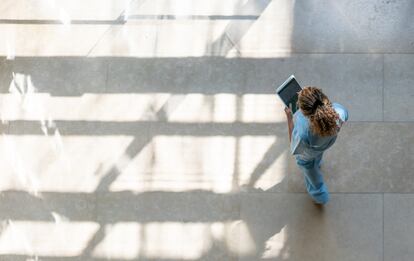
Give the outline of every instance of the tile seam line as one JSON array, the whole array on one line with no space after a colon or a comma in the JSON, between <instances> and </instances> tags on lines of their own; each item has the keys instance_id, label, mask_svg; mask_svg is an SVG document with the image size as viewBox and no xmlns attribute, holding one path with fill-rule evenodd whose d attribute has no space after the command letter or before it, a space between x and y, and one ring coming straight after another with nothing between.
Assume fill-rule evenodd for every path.
<instances>
[{"instance_id":1,"label":"tile seam line","mask_svg":"<svg viewBox=\"0 0 414 261\"><path fill-rule=\"evenodd\" d=\"M385 207L384 198L385 193L382 193L382 260L384 261L385 259L385 228L385 212L384 205Z\"/></svg>"},{"instance_id":2,"label":"tile seam line","mask_svg":"<svg viewBox=\"0 0 414 261\"><path fill-rule=\"evenodd\" d=\"M408 121L391 121L386 120L382 121L348 121L348 123L386 123L384 124L390 123L388 124L393 123L412 123L410 124L414 123L414 120Z\"/></svg>"},{"instance_id":3,"label":"tile seam line","mask_svg":"<svg viewBox=\"0 0 414 261\"><path fill-rule=\"evenodd\" d=\"M382 121L385 121L385 54L382 54Z\"/></svg>"},{"instance_id":4,"label":"tile seam line","mask_svg":"<svg viewBox=\"0 0 414 261\"><path fill-rule=\"evenodd\" d=\"M414 197L414 191L412 192L330 192L330 194L335 195L386 195L413 195ZM264 192L246 191L239 191L241 192L236 192L236 194L265 194L286 195L306 195L309 193L305 192L270 192L262 191ZM232 193L219 193L222 194L234 194Z\"/></svg>"},{"instance_id":5,"label":"tile seam line","mask_svg":"<svg viewBox=\"0 0 414 261\"><path fill-rule=\"evenodd\" d=\"M83 55L65 56L67 55L46 55L42 56L24 55L16 55L15 58L75 58L73 59L80 58L125 58L148 59L175 59L192 58L196 59L209 58L237 59L279 59L281 58L288 59L296 55L338 55L336 56L345 55L414 55L414 53L299 53L277 52L271 52L271 54L286 54L292 56L285 56L281 57L275 56L248 56L257 54L260 55L266 54L267 52L247 53L240 51L236 48L234 49L242 56L236 57L229 57L218 55L196 56L184 56L186 57L177 56L115 56L101 55L93 56L89 56L91 52L102 39L102 38L112 26L109 26L108 30L106 30L95 44L87 54ZM0 55L0 59L6 59L6 55ZM185 53L179 53L179 55L183 55Z\"/></svg>"},{"instance_id":6,"label":"tile seam line","mask_svg":"<svg viewBox=\"0 0 414 261\"><path fill-rule=\"evenodd\" d=\"M414 52L299 52L279 51L268 51L268 53L281 54L322 54L341 55L352 54L356 54L371 55L369 54L378 55L393 55L393 54L397 55L401 54L414 55ZM244 52L247 54L251 54L258 53L258 54L262 53L266 53L266 51L252 51L250 52L248 51Z\"/></svg>"},{"instance_id":7,"label":"tile seam line","mask_svg":"<svg viewBox=\"0 0 414 261\"><path fill-rule=\"evenodd\" d=\"M126 192L136 192L131 190L112 191L102 190L97 190L92 192L88 192L76 191L77 192L69 191L39 191L39 193L67 194L77 193L86 195L103 194L114 194ZM330 194L339 195L343 194L354 195L385 195L383 196L390 195L409 195L414 196L414 192L330 192ZM216 195L224 195L247 194L268 194L291 195L289 194L296 195L308 195L308 192L265 192L267 191L259 192L243 192L216 193ZM182 193L195 192L191 190L187 191L180 191L176 192L172 191L164 191L159 190L155 191L151 191L137 192L138 195L145 193L164 192L171 192L172 194L177 193L177 194ZM18 194L22 192L26 193L28 191L22 190L14 190L10 191L4 190L0 192L1 193Z\"/></svg>"},{"instance_id":8,"label":"tile seam line","mask_svg":"<svg viewBox=\"0 0 414 261\"><path fill-rule=\"evenodd\" d=\"M165 122L159 121L133 120L135 121L115 121L118 122L123 122L127 123L134 122L159 123L168 124L210 124L247 124L251 125L255 124L262 125L275 125L284 124L287 122L251 122L247 121L225 122L217 122L219 121L211 122L204 122L200 121L196 122L174 121ZM348 121L347 123L355 124L364 123L380 123L384 124L401 123L414 124L414 121ZM69 122L75 121L86 122L94 122L99 120L88 119L86 120L57 119L54 121ZM38 122L38 120L26 119L15 119L7 121L11 122ZM110 121L98 121L103 123L108 122L112 122ZM7 93L0 93L0 95L9 94ZM67 97L65 96L54 96L57 97Z\"/></svg>"},{"instance_id":9,"label":"tile seam line","mask_svg":"<svg viewBox=\"0 0 414 261\"><path fill-rule=\"evenodd\" d=\"M92 46L91 48L85 56L86 58L90 58L92 56L90 56L93 51L98 45L102 40L104 37L115 25L113 23L112 25L110 24L106 30L104 32ZM123 14L125 13L126 9L123 9L118 16L116 20L117 21L124 18ZM133 1L134 0L130 0L128 3L129 6ZM119 24L123 26L125 23L121 24Z\"/></svg>"}]
</instances>

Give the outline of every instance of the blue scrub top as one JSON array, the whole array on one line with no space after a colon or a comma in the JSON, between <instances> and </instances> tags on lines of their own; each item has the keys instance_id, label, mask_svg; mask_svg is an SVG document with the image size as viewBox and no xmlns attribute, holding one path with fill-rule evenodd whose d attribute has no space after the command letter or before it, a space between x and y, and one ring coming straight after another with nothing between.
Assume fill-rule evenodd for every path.
<instances>
[{"instance_id":1,"label":"blue scrub top","mask_svg":"<svg viewBox=\"0 0 414 261\"><path fill-rule=\"evenodd\" d=\"M294 115L294 128L292 132L291 153L296 156L296 158L301 160L308 161L312 160L316 158L335 143L337 135L325 137L321 137L313 134L310 128L310 124L308 118L307 119L299 109ZM343 106L337 103L331 104L339 116L339 120L337 123L339 128L341 127L342 123L348 121L348 113L347 109Z\"/></svg>"}]
</instances>

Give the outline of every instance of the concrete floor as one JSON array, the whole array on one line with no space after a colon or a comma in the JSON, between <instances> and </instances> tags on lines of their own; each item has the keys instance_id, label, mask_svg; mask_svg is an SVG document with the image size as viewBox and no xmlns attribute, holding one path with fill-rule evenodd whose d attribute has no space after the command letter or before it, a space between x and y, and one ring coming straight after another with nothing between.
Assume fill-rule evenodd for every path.
<instances>
[{"instance_id":1,"label":"concrete floor","mask_svg":"<svg viewBox=\"0 0 414 261\"><path fill-rule=\"evenodd\" d=\"M414 0L329 1L251 0L58 0L1 0L0 5L0 110L2 136L0 140L0 261L31 260L152 260L171 261L194 260L385 261L414 261L414 6ZM317 208L305 192L301 175L288 151L287 129L282 105L274 95L275 87L291 74L295 74L301 84L319 86L335 101L344 104L350 110L350 121L342 130L336 145L326 153L323 169L332 199L324 209Z\"/></svg>"}]
</instances>

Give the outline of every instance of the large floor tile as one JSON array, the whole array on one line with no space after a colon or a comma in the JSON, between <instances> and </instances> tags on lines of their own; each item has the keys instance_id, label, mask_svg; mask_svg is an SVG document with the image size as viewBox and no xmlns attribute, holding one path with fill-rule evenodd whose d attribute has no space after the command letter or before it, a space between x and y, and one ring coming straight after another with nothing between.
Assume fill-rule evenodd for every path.
<instances>
[{"instance_id":1,"label":"large floor tile","mask_svg":"<svg viewBox=\"0 0 414 261\"><path fill-rule=\"evenodd\" d=\"M55 259L67 256L75 256L81 253L99 227L96 221L95 195L82 193L31 193L24 191L2 191L0 194L0 229L1 233L0 246L0 260L26 260L37 256Z\"/></svg>"},{"instance_id":2,"label":"large floor tile","mask_svg":"<svg viewBox=\"0 0 414 261\"><path fill-rule=\"evenodd\" d=\"M124 25L115 25L110 27L107 31L91 50L89 56L93 57L100 56L113 56L130 57L128 56L137 57L156 57L157 23L155 22L137 22L132 24L128 23Z\"/></svg>"},{"instance_id":3,"label":"large floor tile","mask_svg":"<svg viewBox=\"0 0 414 261\"><path fill-rule=\"evenodd\" d=\"M292 31L294 28L294 14L293 10L294 6L294 2L286 0L281 1L271 1L266 5L262 5L260 15L256 20L230 20L225 30L226 34L233 43L241 56L246 57L276 57L283 56L284 52L289 53L293 53L292 46Z\"/></svg>"},{"instance_id":4,"label":"large floor tile","mask_svg":"<svg viewBox=\"0 0 414 261\"><path fill-rule=\"evenodd\" d=\"M6 61L9 67L4 74L5 82L2 86L2 92L8 92L12 81L14 72L17 78L30 77L31 83L37 92L46 92L56 96L61 95L80 95L84 93L129 93L151 93L158 92L175 94L198 93L208 94L229 93L238 95L253 94L264 94L273 95L276 87L290 74L295 74L302 85L312 85L322 87L332 100L343 104L350 110L350 121L364 121L382 120L382 69L381 56L375 55L295 55L291 57L264 59L238 58L227 59L223 58L91 58L43 58L39 59L27 58L19 58L14 62ZM340 74L335 74L330 70L334 67L341 67ZM109 63L108 75L105 74ZM23 80L17 79L16 84ZM361 95L355 96L356 91ZM275 105L277 100L275 96Z\"/></svg>"},{"instance_id":5,"label":"large floor tile","mask_svg":"<svg viewBox=\"0 0 414 261\"><path fill-rule=\"evenodd\" d=\"M159 22L169 24L163 35L169 39L176 33L176 41L171 42L163 37L157 39L158 53L151 52L150 48L144 48L146 55L172 56L176 55L185 56L203 55L201 50L213 42L213 50L217 50L217 45L226 45L218 52L207 52L208 55L226 56L230 52L246 56L266 55L273 56L280 52L342 53L356 52L361 53L381 53L388 52L413 53L413 47L411 39L414 33L413 23L409 15L414 8L408 0L400 1L388 1L374 0L364 3L356 1L349 3L323 3L312 1L304 3L298 2L293 5L288 1L278 1L258 0L242 1L236 0L223 3L204 3L200 1L119 1L107 0L103 3L95 0L86 7L81 6L78 1L41 2L32 1L28 2L18 1L7 1L0 6L4 13L1 30L6 40L0 49L2 54L15 55L87 55L99 38L110 26L121 27L129 22L148 22L153 25ZM95 55L113 55L142 56L144 51L136 46L129 45L130 52L121 49L127 44L118 39L111 48L104 45ZM203 21L224 24L222 37L211 41L212 25L202 28L190 26L179 26L183 22L195 25ZM111 37L119 38L119 32L106 35L106 45L111 46ZM128 39L144 39L142 31L131 33L136 36ZM73 39L81 39L82 43L73 44ZM162 29L152 30L152 34ZM324 12L327 8L331 12Z\"/></svg>"},{"instance_id":6,"label":"large floor tile","mask_svg":"<svg viewBox=\"0 0 414 261\"><path fill-rule=\"evenodd\" d=\"M194 19L198 16L214 13L218 15L232 13L241 15L250 14L257 16L253 19L240 19L241 17L230 18L226 31L232 42L237 44L237 48L242 55L252 56L268 54L272 56L279 52L346 53L354 52L365 53L398 52L410 53L414 51L411 39L414 34L414 27L410 16L414 7L409 0L401 1L390 1L372 0L362 3L355 1L344 3L328 3L317 1L297 2L293 4L289 1L248 1L242 4L236 5L229 3L230 8L222 5L218 8L211 4L209 8L198 9L203 5L194 2L181 5L171 2L167 4L160 1L148 2L140 5L141 9L134 10L137 18L154 13L158 15L174 14L178 16L188 16ZM396 37L400 40L395 42Z\"/></svg>"},{"instance_id":7,"label":"large floor tile","mask_svg":"<svg viewBox=\"0 0 414 261\"><path fill-rule=\"evenodd\" d=\"M335 192L414 192L414 187L412 181L412 170L414 167L414 153L412 143L414 141L413 124L405 123L346 123L340 133L338 139L332 148L325 153L322 170L330 191ZM304 191L303 177L295 163L293 157L290 158L289 191Z\"/></svg>"},{"instance_id":8,"label":"large floor tile","mask_svg":"<svg viewBox=\"0 0 414 261\"><path fill-rule=\"evenodd\" d=\"M108 91L127 92L141 92L145 93L152 92L177 93L181 94L190 93L203 93L207 94L226 93L243 94L245 93L262 93L263 88L252 88L250 92L246 91L246 73L249 69L246 65L246 60L217 58L161 58L157 59L114 59L109 61Z\"/></svg>"},{"instance_id":9,"label":"large floor tile","mask_svg":"<svg viewBox=\"0 0 414 261\"><path fill-rule=\"evenodd\" d=\"M170 259L177 260L237 260L237 255L227 248L227 238L233 222L239 219L240 203L238 194L218 194L207 191L196 190L176 193L159 191L135 194L126 192L112 193L98 193L98 222L106 225L102 242L95 251L95 255L113 255L118 256L128 252L137 253L135 257L144 260ZM121 252L119 243L121 239L126 243Z\"/></svg>"},{"instance_id":10,"label":"large floor tile","mask_svg":"<svg viewBox=\"0 0 414 261\"><path fill-rule=\"evenodd\" d=\"M316 86L322 88L323 90L333 102L338 102L344 105L349 111L349 116L351 121L377 121L382 119L382 91L381 87L382 79L382 71L381 56L377 55L294 55L290 57L269 59L245 60L249 71L247 79L248 89L262 89L269 93L274 93L275 88L289 75L294 74L299 82L302 86Z\"/></svg>"},{"instance_id":11,"label":"large floor tile","mask_svg":"<svg viewBox=\"0 0 414 261\"><path fill-rule=\"evenodd\" d=\"M157 31L156 56L167 57L179 57L188 56L192 57L209 56L225 56L229 53L234 51L233 44L226 34L226 27L229 22L227 21L196 21L179 21L171 23L170 21L160 22Z\"/></svg>"},{"instance_id":12,"label":"large floor tile","mask_svg":"<svg viewBox=\"0 0 414 261\"><path fill-rule=\"evenodd\" d=\"M11 70L7 70L4 77L8 80L2 86L1 92L14 94L27 97L30 101L30 96L39 93L45 93L54 96L80 96L86 93L99 93L105 91L107 68L106 60L89 58L80 58L44 57L40 58L26 57L20 57L10 61L6 61Z\"/></svg>"},{"instance_id":13,"label":"large floor tile","mask_svg":"<svg viewBox=\"0 0 414 261\"><path fill-rule=\"evenodd\" d=\"M75 122L52 122L50 127L48 122L22 121L11 121L7 133L0 142L4 146L1 151L3 166L3 181L0 185L1 189L27 189L33 191L74 191L113 190L117 191L128 190L140 192L157 190L174 191L183 191L197 189L206 189L218 192L238 191L239 186L246 188L272 189L272 191L284 191L286 187L285 173L288 168L287 138L280 133L285 133L285 127L269 123L269 127L261 128L258 123L248 124L182 124L135 124ZM151 127L151 134L143 135ZM273 137L279 131L281 137Z\"/></svg>"},{"instance_id":14,"label":"large floor tile","mask_svg":"<svg viewBox=\"0 0 414 261\"><path fill-rule=\"evenodd\" d=\"M413 231L414 217L414 195L410 194L385 194L384 197L384 261L398 260L401 261L410 261L414 255L413 242L413 237L414 229Z\"/></svg>"},{"instance_id":15,"label":"large floor tile","mask_svg":"<svg viewBox=\"0 0 414 261\"><path fill-rule=\"evenodd\" d=\"M405 54L403 55L397 55L385 54L384 75L384 119L387 121L414 121L414 105L412 101L414 96L414 55Z\"/></svg>"},{"instance_id":16,"label":"large floor tile","mask_svg":"<svg viewBox=\"0 0 414 261\"><path fill-rule=\"evenodd\" d=\"M247 1L243 0L229 0L224 2L219 0L214 0L207 2L200 0L157 0L151 1L133 0L129 6L129 14L131 19L137 19L151 15L161 16L166 16L171 15L180 18L184 16L190 19L215 19L226 18L230 20L241 18L240 16L259 16L264 7L268 5L271 1L267 0L251 0Z\"/></svg>"},{"instance_id":17,"label":"large floor tile","mask_svg":"<svg viewBox=\"0 0 414 261\"><path fill-rule=\"evenodd\" d=\"M296 1L293 12L293 27L291 35L292 47L292 51L297 52L362 52L366 53L377 52L397 52L410 53L414 52L413 38L414 34L414 25L412 15L414 8L413 2L409 0L395 1L369 0L371 1L323 2L315 0L311 1Z\"/></svg>"},{"instance_id":18,"label":"large floor tile","mask_svg":"<svg viewBox=\"0 0 414 261\"><path fill-rule=\"evenodd\" d=\"M133 191L184 191L202 189L222 193L227 193L239 190L241 185L245 189L259 188L264 189L273 188L273 191L284 191L286 183L282 183L287 165L285 147L282 142L271 137L252 136L238 138L230 137L193 137L159 136L154 137L149 145L130 162L111 186L112 191L128 190Z\"/></svg>"},{"instance_id":19,"label":"large floor tile","mask_svg":"<svg viewBox=\"0 0 414 261\"><path fill-rule=\"evenodd\" d=\"M375 121L382 120L382 57L378 55L309 55L303 54L290 57L266 59L236 58L229 59L219 58L188 58L174 59L170 58L158 59L114 59L109 61L108 92L156 92L179 93L200 93L211 94L220 93L249 94L265 94L274 95L275 90L290 74L295 74L299 82L304 86L320 86L330 97L332 101L340 102L348 108L350 113L350 121Z\"/></svg>"},{"instance_id":20,"label":"large floor tile","mask_svg":"<svg viewBox=\"0 0 414 261\"><path fill-rule=\"evenodd\" d=\"M188 190L190 191L176 192L157 191L140 193L126 192L97 192L98 221L102 223L112 223L133 221L142 223L155 222L182 222L186 223L209 222L225 222L239 219L239 194L227 193L222 194L204 190Z\"/></svg>"},{"instance_id":21,"label":"large floor tile","mask_svg":"<svg viewBox=\"0 0 414 261\"><path fill-rule=\"evenodd\" d=\"M1 155L3 179L0 185L1 190L24 190L36 194L46 191L77 192L91 192L97 189L107 190L125 167L148 143L148 138L141 136L137 138L130 136L109 135L96 137L85 134L66 136L59 134L66 131L59 128L59 123L56 130L37 124L37 135L4 135L1 140ZM11 132L33 132L32 127L10 125Z\"/></svg>"},{"instance_id":22,"label":"large floor tile","mask_svg":"<svg viewBox=\"0 0 414 261\"><path fill-rule=\"evenodd\" d=\"M35 23L45 20L51 21L62 21L81 20L85 21L96 20L116 20L124 10L128 8L130 0L89 0L86 4L80 0L41 1L31 0L27 1L23 0L3 0L0 5L0 11L2 15L0 23L11 22L20 23L18 22Z\"/></svg>"},{"instance_id":23,"label":"large floor tile","mask_svg":"<svg viewBox=\"0 0 414 261\"><path fill-rule=\"evenodd\" d=\"M61 260L68 256L74 260L89 260L85 257L81 257L85 247L87 247L90 240L94 239L94 235L99 228L99 224L92 222L67 222L65 221L57 223L47 222L15 221L10 221L3 232L0 242L0 256L2 260L10 260L14 261L19 260L35 259L54 260Z\"/></svg>"},{"instance_id":24,"label":"large floor tile","mask_svg":"<svg viewBox=\"0 0 414 261\"><path fill-rule=\"evenodd\" d=\"M280 194L254 193L242 196L241 207L241 220L238 225L234 227L234 233L240 233L240 260L313 260L317 261L328 260L382 260L382 195L370 195L342 194L332 195L331 202L322 209L314 205L306 194Z\"/></svg>"},{"instance_id":25,"label":"large floor tile","mask_svg":"<svg viewBox=\"0 0 414 261\"><path fill-rule=\"evenodd\" d=\"M266 55L270 55L269 51L277 51L284 50L290 51L290 37L292 8L288 1L278 1L275 5L273 1L263 0L258 0L242 1L237 0L217 3L215 1L206 3L199 1L149 1L139 4L139 8L135 8L133 3L128 13L132 14L128 17L129 21L147 19L150 17L160 20L166 20L168 26L166 31L169 39L178 39L171 44L170 41L159 41L157 45L163 45L160 49L162 55L166 56L165 52L170 53L186 50L189 55L200 55L194 49L198 44L201 46L208 46L206 55L222 56L233 55L255 56L259 54ZM170 29L175 27L184 21L193 24L201 23L203 20L214 21L216 23L210 23L208 31L196 28L193 34L185 34L181 37L176 34L180 31ZM220 37L214 37L213 42L210 36L214 36L213 25L217 28L217 23L223 32ZM239 44L237 48L233 48L235 44L238 44L249 31L250 40L249 45L246 40ZM267 28L264 31L252 30L254 25L257 27ZM262 20L266 20L268 23L257 23ZM224 45L227 40L229 42L228 46ZM266 36L270 32L273 37ZM240 48L244 52L238 52Z\"/></svg>"},{"instance_id":26,"label":"large floor tile","mask_svg":"<svg viewBox=\"0 0 414 261\"><path fill-rule=\"evenodd\" d=\"M6 56L12 59L18 56L86 56L92 49L109 27L109 25L50 25L0 24L0 32L3 36L4 40L0 42L0 55Z\"/></svg>"},{"instance_id":27,"label":"large floor tile","mask_svg":"<svg viewBox=\"0 0 414 261\"><path fill-rule=\"evenodd\" d=\"M226 56L227 54L236 52L231 42L223 32L228 22L224 21L196 20L184 20L172 21L166 20L142 21L140 20L136 21L132 20L123 25L112 26L111 28L93 49L89 56L111 56L134 57L186 57L215 56Z\"/></svg>"},{"instance_id":28,"label":"large floor tile","mask_svg":"<svg viewBox=\"0 0 414 261\"><path fill-rule=\"evenodd\" d=\"M9 93L9 89L13 79L13 65L12 61L10 61L6 60L6 57L1 57L0 60L0 92L3 93Z\"/></svg>"},{"instance_id":29,"label":"large floor tile","mask_svg":"<svg viewBox=\"0 0 414 261\"><path fill-rule=\"evenodd\" d=\"M33 222L56 222L56 223L69 220L75 222L92 222L96 221L95 194L80 193L56 193L48 192L35 194L24 191L9 190L9 191L0 191L0 219L3 220L24 221Z\"/></svg>"}]
</instances>

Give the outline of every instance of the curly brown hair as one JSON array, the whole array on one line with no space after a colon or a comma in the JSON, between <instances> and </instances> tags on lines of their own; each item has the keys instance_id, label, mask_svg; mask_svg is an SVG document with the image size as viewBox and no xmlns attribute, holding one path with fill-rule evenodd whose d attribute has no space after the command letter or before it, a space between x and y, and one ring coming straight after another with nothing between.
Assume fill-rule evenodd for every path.
<instances>
[{"instance_id":1,"label":"curly brown hair","mask_svg":"<svg viewBox=\"0 0 414 261\"><path fill-rule=\"evenodd\" d=\"M310 125L312 132L321 137L336 135L338 131L337 120L339 119L339 115L336 112L327 96L322 92L322 90L316 87L305 87L299 93L298 101L298 105L303 114L310 120Z\"/></svg>"}]
</instances>

